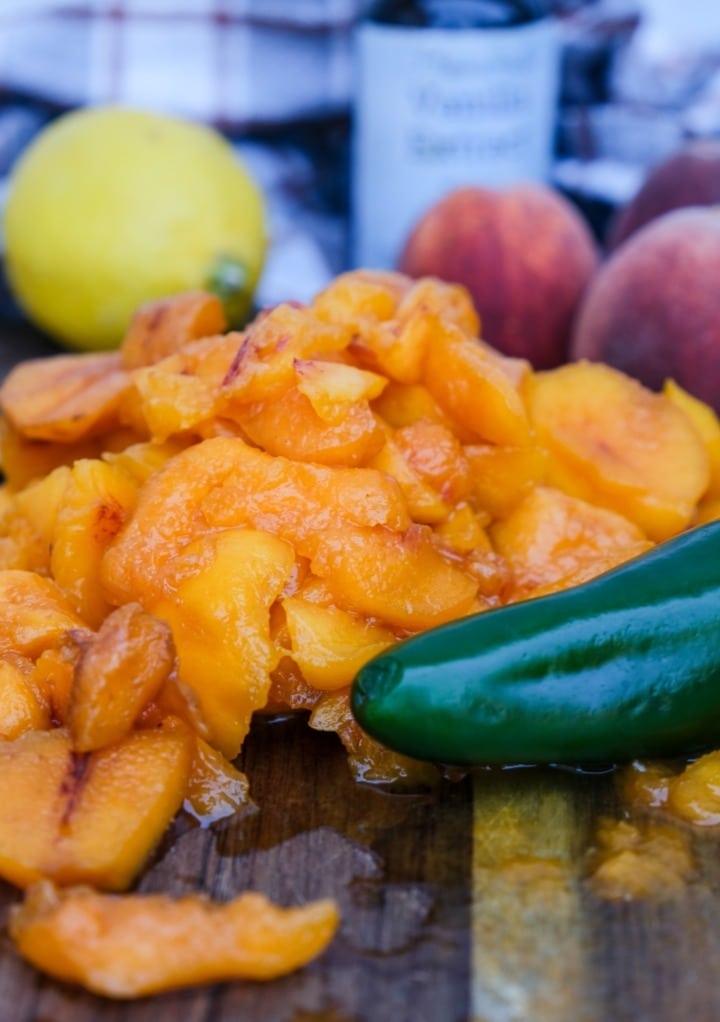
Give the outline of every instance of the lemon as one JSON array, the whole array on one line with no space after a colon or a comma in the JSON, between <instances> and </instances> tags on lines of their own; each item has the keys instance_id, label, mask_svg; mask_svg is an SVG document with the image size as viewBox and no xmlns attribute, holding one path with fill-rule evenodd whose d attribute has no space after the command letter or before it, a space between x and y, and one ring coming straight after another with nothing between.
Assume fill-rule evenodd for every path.
<instances>
[{"instance_id":1,"label":"lemon","mask_svg":"<svg viewBox=\"0 0 720 1022\"><path fill-rule=\"evenodd\" d=\"M267 249L264 195L223 135L202 124L124 107L94 107L66 114L53 121L30 144L12 170L4 217L6 273L14 296L29 318L62 344L75 349L93 350L117 347L136 308L149 300L203 287L220 293L232 324L247 315Z\"/></svg>"}]
</instances>

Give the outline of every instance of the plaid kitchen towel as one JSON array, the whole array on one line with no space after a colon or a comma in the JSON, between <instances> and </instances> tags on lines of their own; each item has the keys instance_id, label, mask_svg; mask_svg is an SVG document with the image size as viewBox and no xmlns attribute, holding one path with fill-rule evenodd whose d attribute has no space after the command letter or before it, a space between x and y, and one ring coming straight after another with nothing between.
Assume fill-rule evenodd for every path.
<instances>
[{"instance_id":1,"label":"plaid kitchen towel","mask_svg":"<svg viewBox=\"0 0 720 1022\"><path fill-rule=\"evenodd\" d=\"M351 36L364 0L88 0L62 3L37 0L0 0L0 96L24 95L62 108L101 103L126 103L208 121L228 130L241 131L331 115L347 110L352 90Z\"/></svg>"}]
</instances>

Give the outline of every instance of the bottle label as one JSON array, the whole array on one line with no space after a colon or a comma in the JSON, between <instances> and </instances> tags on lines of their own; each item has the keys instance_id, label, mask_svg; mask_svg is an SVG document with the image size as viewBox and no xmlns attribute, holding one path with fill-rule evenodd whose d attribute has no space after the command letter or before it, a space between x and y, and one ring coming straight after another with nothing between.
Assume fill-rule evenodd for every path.
<instances>
[{"instance_id":1,"label":"bottle label","mask_svg":"<svg viewBox=\"0 0 720 1022\"><path fill-rule=\"evenodd\" d=\"M353 144L352 263L358 267L391 268L396 265L404 243L417 220L434 202L455 188L466 186L502 187L520 181L548 181L550 174L558 85L558 47L554 22L546 20L512 28L487 30L417 29L364 23L358 28L356 40L358 73Z\"/></svg>"}]
</instances>

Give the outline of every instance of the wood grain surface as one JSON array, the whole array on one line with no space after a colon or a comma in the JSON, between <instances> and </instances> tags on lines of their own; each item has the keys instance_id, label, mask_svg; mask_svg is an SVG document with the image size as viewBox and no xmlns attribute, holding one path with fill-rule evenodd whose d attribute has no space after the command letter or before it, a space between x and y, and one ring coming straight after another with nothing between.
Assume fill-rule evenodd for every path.
<instances>
[{"instance_id":1,"label":"wood grain surface","mask_svg":"<svg viewBox=\"0 0 720 1022\"><path fill-rule=\"evenodd\" d=\"M587 865L597 819L622 816L612 774L589 776L554 770L479 771L474 777L442 781L434 791L395 795L354 781L336 735L310 731L303 717L256 721L239 762L249 778L256 809L206 830L179 817L139 883L139 889L184 892L200 889L222 900L250 887L285 905L329 895L337 899L343 916L340 931L326 953L297 974L269 983L228 983L127 1003L114 1003L42 977L18 958L4 930L7 911L20 894L1 882L0 1022L381 1022L719 1022L720 984L715 980L720 952L720 842L710 830L691 834L695 873L673 897L630 901L603 900L587 882ZM15 319L0 325L0 377L18 360L53 353L55 346Z\"/></svg>"}]
</instances>

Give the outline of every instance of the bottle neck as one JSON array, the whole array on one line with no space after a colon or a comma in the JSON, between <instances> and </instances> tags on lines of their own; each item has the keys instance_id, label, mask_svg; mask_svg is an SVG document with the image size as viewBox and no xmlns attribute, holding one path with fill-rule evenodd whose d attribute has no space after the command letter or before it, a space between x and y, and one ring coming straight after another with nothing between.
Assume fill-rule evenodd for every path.
<instances>
[{"instance_id":1,"label":"bottle neck","mask_svg":"<svg viewBox=\"0 0 720 1022\"><path fill-rule=\"evenodd\" d=\"M545 14L539 0L380 0L371 6L366 18L376 23L412 27L445 29L506 28L532 23L541 19Z\"/></svg>"}]
</instances>

